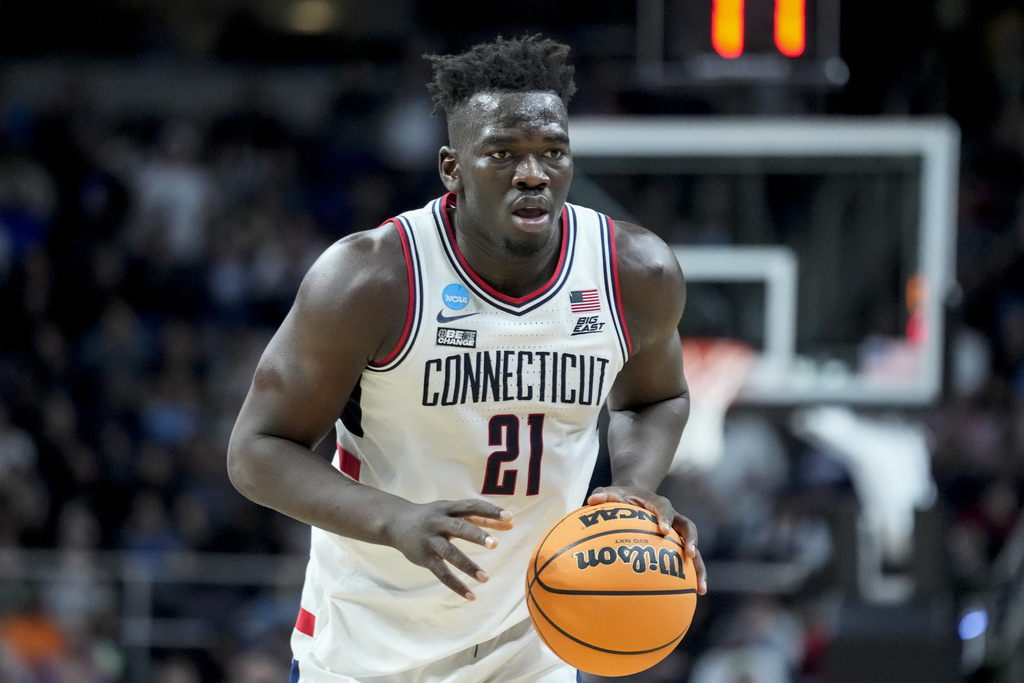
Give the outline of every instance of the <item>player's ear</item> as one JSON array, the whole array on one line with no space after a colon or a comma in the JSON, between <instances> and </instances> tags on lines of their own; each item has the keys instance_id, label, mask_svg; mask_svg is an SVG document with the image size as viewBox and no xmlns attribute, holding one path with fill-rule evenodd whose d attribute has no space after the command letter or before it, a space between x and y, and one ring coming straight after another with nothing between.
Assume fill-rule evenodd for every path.
<instances>
[{"instance_id":1,"label":"player's ear","mask_svg":"<svg viewBox=\"0 0 1024 683\"><path fill-rule=\"evenodd\" d=\"M439 171L440 177L444 185L449 192L457 193L461 191L462 187L462 181L456 151L452 148L448 146L442 146L439 152Z\"/></svg>"}]
</instances>

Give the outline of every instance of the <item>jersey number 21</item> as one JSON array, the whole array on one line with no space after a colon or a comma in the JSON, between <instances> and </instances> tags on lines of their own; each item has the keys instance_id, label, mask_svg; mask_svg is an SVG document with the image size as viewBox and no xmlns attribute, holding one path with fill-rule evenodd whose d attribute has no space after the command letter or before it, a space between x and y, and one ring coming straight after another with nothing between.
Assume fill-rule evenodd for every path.
<instances>
[{"instance_id":1,"label":"jersey number 21","mask_svg":"<svg viewBox=\"0 0 1024 683\"><path fill-rule=\"evenodd\" d=\"M490 419L488 426L489 446L504 446L503 450L493 451L488 457L482 493L486 495L511 495L515 493L519 474L518 469L510 467L502 468L503 464L517 461L521 454L520 439L520 418L514 415L496 415ZM529 459L527 472L526 495L536 495L539 490L541 465L543 450L543 432L544 414L530 414L527 419L529 448Z\"/></svg>"}]
</instances>

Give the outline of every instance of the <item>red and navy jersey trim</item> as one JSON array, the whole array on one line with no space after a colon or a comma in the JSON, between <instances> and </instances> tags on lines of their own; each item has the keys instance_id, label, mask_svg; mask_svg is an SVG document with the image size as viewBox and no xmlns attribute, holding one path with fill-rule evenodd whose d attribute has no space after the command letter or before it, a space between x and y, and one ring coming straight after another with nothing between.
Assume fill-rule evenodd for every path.
<instances>
[{"instance_id":1,"label":"red and navy jersey trim","mask_svg":"<svg viewBox=\"0 0 1024 683\"><path fill-rule=\"evenodd\" d=\"M497 309L515 316L521 316L547 303L561 291L572 269L577 235L577 226L575 214L567 204L562 210L562 244L558 263L552 277L537 291L522 297L510 297L496 290L488 284L471 269L459 249L445 208L456 199L454 194L450 193L434 202L432 212L444 251L451 265L462 277L464 284L478 297Z\"/></svg>"},{"instance_id":2,"label":"red and navy jersey trim","mask_svg":"<svg viewBox=\"0 0 1024 683\"><path fill-rule=\"evenodd\" d=\"M607 298L612 306L611 316L624 359L628 360L632 353L632 346L625 320L621 296L618 273L618 266L613 221L607 216L599 213L602 229L602 251L604 267L604 287Z\"/></svg>"},{"instance_id":3,"label":"red and navy jersey trim","mask_svg":"<svg viewBox=\"0 0 1024 683\"><path fill-rule=\"evenodd\" d=\"M416 245L416 235L408 219L402 215L389 221L397 227L401 241L407 270L409 290L406 319L402 336L395 348L386 358L379 362L372 362L367 365L368 371L384 371L399 365L413 347L421 326L423 305L422 300L423 282L419 251Z\"/></svg>"}]
</instances>

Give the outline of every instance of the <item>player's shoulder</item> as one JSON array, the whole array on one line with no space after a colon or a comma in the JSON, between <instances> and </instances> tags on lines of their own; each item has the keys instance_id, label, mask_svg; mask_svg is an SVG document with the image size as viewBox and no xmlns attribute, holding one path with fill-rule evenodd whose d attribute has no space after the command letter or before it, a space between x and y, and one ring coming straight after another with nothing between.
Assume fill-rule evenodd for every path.
<instances>
[{"instance_id":1,"label":"player's shoulder","mask_svg":"<svg viewBox=\"0 0 1024 683\"><path fill-rule=\"evenodd\" d=\"M629 222L617 221L615 225L616 262L621 300L628 324L637 342L645 336L645 331L653 331L667 325L675 326L681 317L686 297L685 280L678 261L673 251L659 236L647 229Z\"/></svg>"},{"instance_id":2,"label":"player's shoulder","mask_svg":"<svg viewBox=\"0 0 1024 683\"><path fill-rule=\"evenodd\" d=\"M615 240L617 263L620 281L624 281L641 286L659 286L674 289L682 288L684 284L683 276L677 258L672 250L661 237L641 226L626 221L615 221Z\"/></svg>"},{"instance_id":3,"label":"player's shoulder","mask_svg":"<svg viewBox=\"0 0 1024 683\"><path fill-rule=\"evenodd\" d=\"M376 228L353 233L336 241L323 252L308 271L300 288L299 297L308 304L328 309L333 305L341 305L354 299L371 299L380 307L405 303L408 289L407 268L403 245L399 231L393 223L389 221Z\"/></svg>"}]
</instances>

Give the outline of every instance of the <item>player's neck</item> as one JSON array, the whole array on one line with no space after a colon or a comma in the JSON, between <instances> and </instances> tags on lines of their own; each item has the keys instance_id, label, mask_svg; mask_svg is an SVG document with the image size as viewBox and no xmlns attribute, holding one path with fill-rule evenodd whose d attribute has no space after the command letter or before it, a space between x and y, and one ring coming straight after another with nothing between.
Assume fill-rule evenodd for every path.
<instances>
[{"instance_id":1,"label":"player's neck","mask_svg":"<svg viewBox=\"0 0 1024 683\"><path fill-rule=\"evenodd\" d=\"M525 249L502 241L500 237L488 231L461 225L455 206L447 208L458 248L471 270L489 285L506 296L517 297L526 296L540 289L549 282L557 267L561 249L561 230L554 234L549 242L535 249Z\"/></svg>"}]
</instances>

